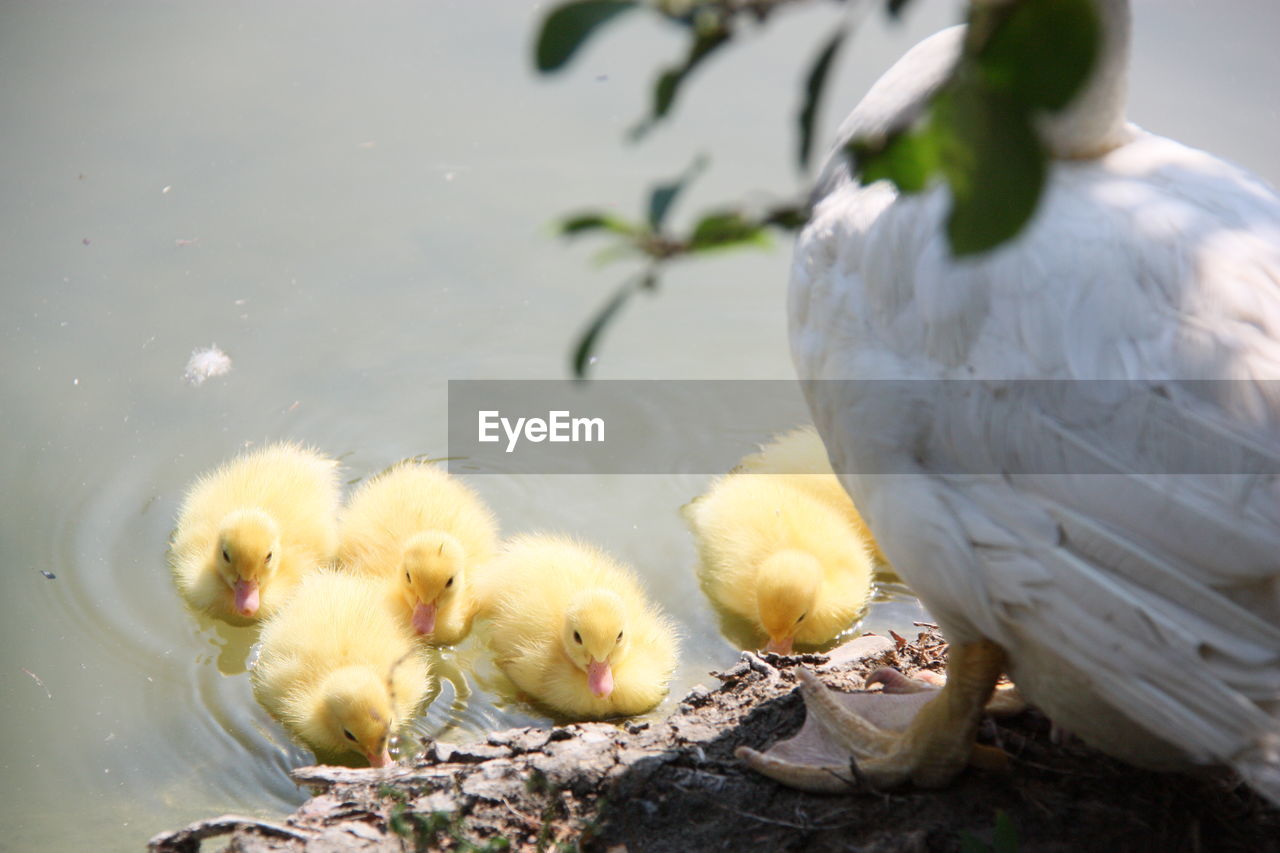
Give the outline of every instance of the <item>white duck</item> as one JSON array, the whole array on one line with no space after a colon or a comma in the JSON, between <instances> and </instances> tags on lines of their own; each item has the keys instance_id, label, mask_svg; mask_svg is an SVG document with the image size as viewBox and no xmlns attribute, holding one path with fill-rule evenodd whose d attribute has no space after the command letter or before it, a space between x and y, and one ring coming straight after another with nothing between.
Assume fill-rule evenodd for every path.
<instances>
[{"instance_id":1,"label":"white duck","mask_svg":"<svg viewBox=\"0 0 1280 853\"><path fill-rule=\"evenodd\" d=\"M1055 158L1038 212L1020 237L985 256L959 261L950 256L944 232L947 189L900 197L886 182L859 187L837 148L818 187L814 215L797 244L789 303L792 354L803 380L951 380L809 383L809 404L837 471L888 556L952 641L948 686L897 736L845 711L815 679L805 676L808 710L845 736L823 770L741 747L740 754L758 769L801 788L842 788L852 754L872 784L946 784L968 761L980 710L1002 670L1055 721L1113 756L1147 766L1230 765L1263 795L1280 803L1280 417L1280 360L1280 199L1261 180L1230 164L1128 124L1124 117L1130 14L1126 0L1096 0L1104 30L1102 52L1085 91L1042 130ZM841 139L889 129L943 81L960 47L960 28L942 32L915 47L875 85L842 127ZM1010 380L1077 380L1029 387Z\"/></svg>"}]
</instances>

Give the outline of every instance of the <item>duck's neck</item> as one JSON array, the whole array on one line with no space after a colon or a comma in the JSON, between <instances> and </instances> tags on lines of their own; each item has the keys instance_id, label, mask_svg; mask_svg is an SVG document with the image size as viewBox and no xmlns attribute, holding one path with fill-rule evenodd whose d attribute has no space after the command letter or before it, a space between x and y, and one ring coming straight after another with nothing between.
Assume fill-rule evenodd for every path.
<instances>
[{"instance_id":1,"label":"duck's neck","mask_svg":"<svg viewBox=\"0 0 1280 853\"><path fill-rule=\"evenodd\" d=\"M1087 83L1070 105L1060 112L1044 119L1041 128L1053 156L1064 159L1079 159L1099 156L1125 143L1131 133L1125 117L1127 98L1127 84L1131 20L1129 0L1094 0L1101 28L1099 52Z\"/></svg>"}]
</instances>

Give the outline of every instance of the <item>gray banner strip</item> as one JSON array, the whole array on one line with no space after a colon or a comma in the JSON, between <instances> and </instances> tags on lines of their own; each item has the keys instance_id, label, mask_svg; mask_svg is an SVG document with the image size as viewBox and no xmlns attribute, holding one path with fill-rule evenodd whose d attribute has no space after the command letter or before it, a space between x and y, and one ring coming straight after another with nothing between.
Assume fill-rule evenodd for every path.
<instances>
[{"instance_id":1,"label":"gray banner strip","mask_svg":"<svg viewBox=\"0 0 1280 853\"><path fill-rule=\"evenodd\" d=\"M840 461L845 470L868 474L916 473L923 467L960 474L1158 474L1274 475L1280 472L1280 383L1241 381L921 381L875 380L821 381L528 381L454 380L449 382L449 468L463 473L616 474L720 474L774 435L812 421L806 397L843 429L876 432L879 445L909 449Z\"/></svg>"}]
</instances>

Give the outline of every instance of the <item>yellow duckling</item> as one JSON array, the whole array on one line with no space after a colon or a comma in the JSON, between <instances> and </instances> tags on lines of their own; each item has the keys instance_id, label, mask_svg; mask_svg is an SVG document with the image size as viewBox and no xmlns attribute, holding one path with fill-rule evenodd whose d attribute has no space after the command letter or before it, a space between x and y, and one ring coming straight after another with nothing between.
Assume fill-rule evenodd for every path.
<instances>
[{"instance_id":1,"label":"yellow duckling","mask_svg":"<svg viewBox=\"0 0 1280 853\"><path fill-rule=\"evenodd\" d=\"M272 614L286 601L305 572L332 560L337 544L336 516L339 499L337 462L317 451L284 441L245 454L200 477L187 491L171 541L170 562L180 594L192 607L231 624L244 625Z\"/></svg>"},{"instance_id":2,"label":"yellow duckling","mask_svg":"<svg viewBox=\"0 0 1280 853\"><path fill-rule=\"evenodd\" d=\"M484 612L490 619L490 640L497 663L520 690L557 713L576 719L595 719L644 713L657 705L665 695L676 661L676 638L673 623L649 602L631 571L596 548L560 536L538 535L514 538L487 568L484 577Z\"/></svg>"},{"instance_id":3,"label":"yellow duckling","mask_svg":"<svg viewBox=\"0 0 1280 853\"><path fill-rule=\"evenodd\" d=\"M351 758L351 752L364 757L372 767L384 767L392 762L388 747L389 736L412 717L429 688L430 666L410 631L387 609L384 582L327 569L307 575L290 601L263 625L260 657L252 672L253 693L263 707L326 762Z\"/></svg>"},{"instance_id":4,"label":"yellow duckling","mask_svg":"<svg viewBox=\"0 0 1280 853\"><path fill-rule=\"evenodd\" d=\"M767 637L766 651L790 654L794 643L819 644L830 640L851 625L865 607L871 590L872 560L869 545L844 512L781 475L735 473L718 479L707 494L688 504L683 511L698 540L701 559L699 573L703 588L717 607L749 623L757 637Z\"/></svg>"},{"instance_id":5,"label":"yellow duckling","mask_svg":"<svg viewBox=\"0 0 1280 853\"><path fill-rule=\"evenodd\" d=\"M475 492L434 465L408 461L397 465L366 482L353 494L342 514L338 564L358 573L395 579L393 595L397 610L419 635L436 645L456 644L468 633L477 607L469 586L474 569L491 558L497 546L497 525L493 515Z\"/></svg>"},{"instance_id":6,"label":"yellow duckling","mask_svg":"<svg viewBox=\"0 0 1280 853\"><path fill-rule=\"evenodd\" d=\"M770 474L779 476L792 485L805 491L844 514L868 545L875 560L881 563L887 562L867 524L833 471L825 445L815 427L807 424L780 435L761 447L759 452L744 457L732 473Z\"/></svg>"}]
</instances>

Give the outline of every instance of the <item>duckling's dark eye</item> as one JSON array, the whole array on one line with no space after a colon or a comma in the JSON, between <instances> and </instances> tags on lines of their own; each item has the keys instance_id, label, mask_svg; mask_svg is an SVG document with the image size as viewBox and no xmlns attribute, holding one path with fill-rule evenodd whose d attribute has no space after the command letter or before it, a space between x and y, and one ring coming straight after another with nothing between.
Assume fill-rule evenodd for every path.
<instances>
[{"instance_id":1,"label":"duckling's dark eye","mask_svg":"<svg viewBox=\"0 0 1280 853\"><path fill-rule=\"evenodd\" d=\"M406 580L406 582L411 582L410 572L406 572L405 576Z\"/></svg>"},{"instance_id":2,"label":"duckling's dark eye","mask_svg":"<svg viewBox=\"0 0 1280 853\"><path fill-rule=\"evenodd\" d=\"M224 548L222 551L222 556L225 562L230 562L230 557L228 551Z\"/></svg>"},{"instance_id":3,"label":"duckling's dark eye","mask_svg":"<svg viewBox=\"0 0 1280 853\"><path fill-rule=\"evenodd\" d=\"M579 632L575 630L573 634L573 638L576 643L581 644L582 640Z\"/></svg>"},{"instance_id":4,"label":"duckling's dark eye","mask_svg":"<svg viewBox=\"0 0 1280 853\"><path fill-rule=\"evenodd\" d=\"M450 577L446 583L445 586L447 587L451 587L454 581L454 577Z\"/></svg>"},{"instance_id":5,"label":"duckling's dark eye","mask_svg":"<svg viewBox=\"0 0 1280 853\"><path fill-rule=\"evenodd\" d=\"M619 642L622 640L623 636L623 631L620 631L617 636L617 640L615 641Z\"/></svg>"},{"instance_id":6,"label":"duckling's dark eye","mask_svg":"<svg viewBox=\"0 0 1280 853\"><path fill-rule=\"evenodd\" d=\"M264 562L270 562L272 558L272 552L268 552L264 558Z\"/></svg>"},{"instance_id":7,"label":"duckling's dark eye","mask_svg":"<svg viewBox=\"0 0 1280 853\"><path fill-rule=\"evenodd\" d=\"M802 621L806 618L807 614L807 610L806 612L801 614L797 619L796 622L798 623Z\"/></svg>"},{"instance_id":8,"label":"duckling's dark eye","mask_svg":"<svg viewBox=\"0 0 1280 853\"><path fill-rule=\"evenodd\" d=\"M346 738L352 742L356 742L356 738L348 729L343 729L343 733Z\"/></svg>"}]
</instances>

